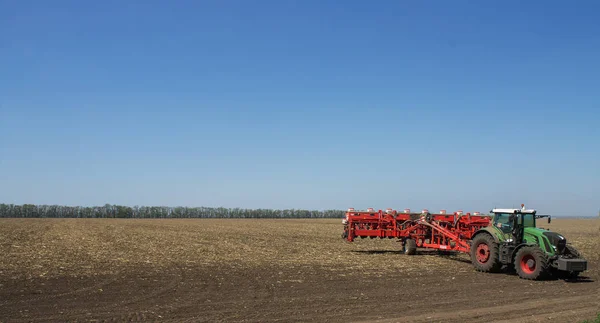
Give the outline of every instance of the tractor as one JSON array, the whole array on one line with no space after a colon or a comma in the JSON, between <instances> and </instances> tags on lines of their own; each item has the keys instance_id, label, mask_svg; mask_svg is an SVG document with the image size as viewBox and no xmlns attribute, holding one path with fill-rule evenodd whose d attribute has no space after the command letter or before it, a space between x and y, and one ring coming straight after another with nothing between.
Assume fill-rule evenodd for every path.
<instances>
[{"instance_id":1,"label":"tractor","mask_svg":"<svg viewBox=\"0 0 600 323\"><path fill-rule=\"evenodd\" d=\"M558 233L536 227L536 219L547 217L547 223L551 223L551 215L537 215L536 210L526 209L522 204L520 209L494 209L490 211L492 218L489 225L480 229L472 236L470 252L471 261L476 270L483 272L499 272L503 266L515 271L520 278L534 280L548 278L554 275L564 278L576 278L579 274L587 269L587 262L573 246L567 243L566 238Z\"/></svg>"}]
</instances>

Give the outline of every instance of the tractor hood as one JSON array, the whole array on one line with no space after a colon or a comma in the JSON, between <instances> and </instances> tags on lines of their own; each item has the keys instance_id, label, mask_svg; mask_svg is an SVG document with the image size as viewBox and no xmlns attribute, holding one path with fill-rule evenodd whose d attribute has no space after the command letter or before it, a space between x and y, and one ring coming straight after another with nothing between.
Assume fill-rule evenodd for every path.
<instances>
[{"instance_id":1,"label":"tractor hood","mask_svg":"<svg viewBox=\"0 0 600 323\"><path fill-rule=\"evenodd\" d=\"M526 234L530 234L536 236L542 235L542 234L546 232L551 232L545 229L534 227L527 227L524 229Z\"/></svg>"},{"instance_id":2,"label":"tractor hood","mask_svg":"<svg viewBox=\"0 0 600 323\"><path fill-rule=\"evenodd\" d=\"M567 241L565 237L555 232L547 231L542 233L549 241L552 246L556 247L558 254L563 254Z\"/></svg>"},{"instance_id":3,"label":"tractor hood","mask_svg":"<svg viewBox=\"0 0 600 323\"><path fill-rule=\"evenodd\" d=\"M529 227L525 229L525 241L534 243L537 242L550 253L555 253L562 254L566 246L566 238L558 233L543 229Z\"/></svg>"}]
</instances>

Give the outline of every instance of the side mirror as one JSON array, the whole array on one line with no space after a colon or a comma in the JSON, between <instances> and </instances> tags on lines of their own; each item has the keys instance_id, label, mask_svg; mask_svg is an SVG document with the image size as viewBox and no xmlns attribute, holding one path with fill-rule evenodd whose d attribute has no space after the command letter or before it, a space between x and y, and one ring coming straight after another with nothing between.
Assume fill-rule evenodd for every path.
<instances>
[{"instance_id":1,"label":"side mirror","mask_svg":"<svg viewBox=\"0 0 600 323\"><path fill-rule=\"evenodd\" d=\"M547 222L549 225L551 222L551 216L549 216Z\"/></svg>"}]
</instances>

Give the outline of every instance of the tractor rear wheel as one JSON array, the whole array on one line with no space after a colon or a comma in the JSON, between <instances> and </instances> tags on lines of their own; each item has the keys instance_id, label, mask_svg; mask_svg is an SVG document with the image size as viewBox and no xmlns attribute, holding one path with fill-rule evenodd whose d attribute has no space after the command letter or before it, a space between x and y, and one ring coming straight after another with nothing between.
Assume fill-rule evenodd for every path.
<instances>
[{"instance_id":1,"label":"tractor rear wheel","mask_svg":"<svg viewBox=\"0 0 600 323\"><path fill-rule=\"evenodd\" d=\"M517 274L523 279L536 280L544 278L548 273L549 269L547 256L538 246L525 246L518 250L514 263Z\"/></svg>"},{"instance_id":2,"label":"tractor rear wheel","mask_svg":"<svg viewBox=\"0 0 600 323\"><path fill-rule=\"evenodd\" d=\"M470 253L472 262L476 270L483 272L496 272L500 270L501 266L499 258L499 248L493 237L488 234L480 234L475 237L472 244Z\"/></svg>"},{"instance_id":3,"label":"tractor rear wheel","mask_svg":"<svg viewBox=\"0 0 600 323\"><path fill-rule=\"evenodd\" d=\"M405 241L405 245L404 247L405 251L404 251L406 255L415 255L416 253L416 249L417 249L415 240L413 239L406 239Z\"/></svg>"}]
</instances>

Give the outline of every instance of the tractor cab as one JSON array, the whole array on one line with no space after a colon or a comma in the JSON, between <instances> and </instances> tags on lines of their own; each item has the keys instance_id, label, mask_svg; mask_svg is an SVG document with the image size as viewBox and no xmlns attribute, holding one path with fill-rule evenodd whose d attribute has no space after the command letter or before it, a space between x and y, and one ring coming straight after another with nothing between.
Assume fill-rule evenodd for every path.
<instances>
[{"instance_id":1,"label":"tractor cab","mask_svg":"<svg viewBox=\"0 0 600 323\"><path fill-rule=\"evenodd\" d=\"M533 209L526 209L522 203L521 209L492 209L491 212L493 214L492 227L509 242L512 242L518 244L524 242L523 239L526 238L526 231L528 234L532 230L536 230L536 218L548 217L548 223L551 223L551 215L536 215L537 211Z\"/></svg>"},{"instance_id":2,"label":"tractor cab","mask_svg":"<svg viewBox=\"0 0 600 323\"><path fill-rule=\"evenodd\" d=\"M525 209L523 205L521 209L494 209L490 211L493 215L492 225L503 233L506 234L514 233L514 231L520 227L525 228L536 228L536 210L530 209ZM548 223L550 223L550 218L548 218Z\"/></svg>"}]
</instances>

